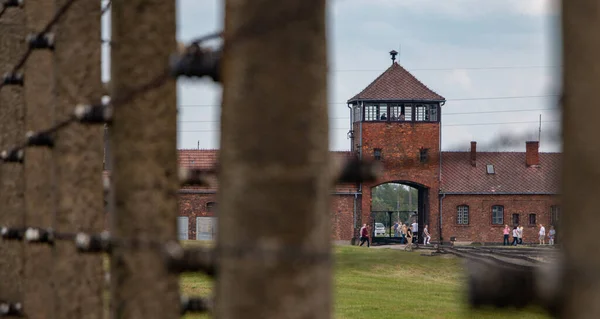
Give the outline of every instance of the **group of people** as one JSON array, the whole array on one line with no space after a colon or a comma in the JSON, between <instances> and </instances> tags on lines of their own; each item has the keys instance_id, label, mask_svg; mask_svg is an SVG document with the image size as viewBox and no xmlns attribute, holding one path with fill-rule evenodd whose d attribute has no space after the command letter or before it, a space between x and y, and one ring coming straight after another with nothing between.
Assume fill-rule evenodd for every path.
<instances>
[{"instance_id":1,"label":"group of people","mask_svg":"<svg viewBox=\"0 0 600 319\"><path fill-rule=\"evenodd\" d=\"M409 227L409 224L403 224L400 220L394 224L393 228L395 237L400 237L400 244L412 245L413 243L417 243L418 240L416 234L418 234L418 224L415 220ZM370 247L369 234L367 224L363 224L360 230L360 247L366 242L368 247ZM430 245L431 236L428 229L428 225L425 225L423 232L423 245Z\"/></svg>"},{"instance_id":2,"label":"group of people","mask_svg":"<svg viewBox=\"0 0 600 319\"><path fill-rule=\"evenodd\" d=\"M393 115L390 117L390 121L405 121L405 116L404 114L400 114L397 118L395 115ZM388 119L386 114L382 114L380 118L381 121L386 121Z\"/></svg>"},{"instance_id":3,"label":"group of people","mask_svg":"<svg viewBox=\"0 0 600 319\"><path fill-rule=\"evenodd\" d=\"M505 225L503 232L503 245L514 245L514 246L523 244L523 226L518 225L513 227L512 232L508 225ZM539 244L544 246L546 237L546 231L545 227L541 224L539 224L538 235ZM554 226L550 226L550 229L547 235L548 237L548 245L554 245L556 233ZM512 235L513 239L512 243L509 243L509 236Z\"/></svg>"}]
</instances>

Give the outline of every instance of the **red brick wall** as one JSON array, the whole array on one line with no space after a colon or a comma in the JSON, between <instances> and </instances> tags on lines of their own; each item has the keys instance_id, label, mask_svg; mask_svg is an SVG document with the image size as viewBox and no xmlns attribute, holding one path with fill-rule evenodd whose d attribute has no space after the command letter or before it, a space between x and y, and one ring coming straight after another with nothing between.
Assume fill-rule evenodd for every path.
<instances>
[{"instance_id":1,"label":"red brick wall","mask_svg":"<svg viewBox=\"0 0 600 319\"><path fill-rule=\"evenodd\" d=\"M331 201L331 223L332 227L331 240L351 240L353 236L354 195L333 195Z\"/></svg>"},{"instance_id":2,"label":"red brick wall","mask_svg":"<svg viewBox=\"0 0 600 319\"><path fill-rule=\"evenodd\" d=\"M354 195L333 195L331 201L331 221L332 225L331 240L351 240L353 231ZM188 233L189 239L196 239L196 217L208 217L217 215L207 212L206 205L209 202L216 202L216 194L179 194L179 216L185 216L189 217L189 226Z\"/></svg>"},{"instance_id":3,"label":"red brick wall","mask_svg":"<svg viewBox=\"0 0 600 319\"><path fill-rule=\"evenodd\" d=\"M206 204L210 202L216 202L216 194L179 194L179 216L185 216L189 217L188 239L196 239L196 217L210 217L216 215L207 211Z\"/></svg>"},{"instance_id":4,"label":"red brick wall","mask_svg":"<svg viewBox=\"0 0 600 319\"><path fill-rule=\"evenodd\" d=\"M558 197L549 195L445 195L442 208L443 224L442 234L445 242L449 241L452 236L458 241L466 241L490 243L503 243L503 225L492 225L492 205L504 205L504 224L508 224L512 228L512 214L519 214L521 224L524 228L523 241L527 243L532 242L537 242L538 227L534 225L529 225L529 214L536 213L536 224L543 223L548 233L550 220L550 210L552 205L559 205ZM469 205L469 225L457 225L457 209L458 205Z\"/></svg>"},{"instance_id":5,"label":"red brick wall","mask_svg":"<svg viewBox=\"0 0 600 319\"><path fill-rule=\"evenodd\" d=\"M383 176L374 183L363 184L362 219L361 223L371 223L370 217L371 207L371 187L388 182L415 183L427 188L429 193L429 216L426 216L426 220L429 224L429 229L432 235L432 241L437 241L439 237L438 225L439 217L439 203L438 199L439 187L439 164L440 142L439 137L440 123L392 123L364 122L362 130L362 141L363 159L373 159L373 148L382 148L382 162L385 168ZM425 165L419 162L420 148L428 148L429 161ZM359 137L358 124L354 124L355 136Z\"/></svg>"}]
</instances>

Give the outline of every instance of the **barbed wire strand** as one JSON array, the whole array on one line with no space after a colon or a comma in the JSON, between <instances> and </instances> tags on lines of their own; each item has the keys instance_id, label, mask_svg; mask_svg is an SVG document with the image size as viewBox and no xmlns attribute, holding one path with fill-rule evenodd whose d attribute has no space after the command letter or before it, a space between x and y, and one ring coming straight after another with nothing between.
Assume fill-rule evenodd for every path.
<instances>
[{"instance_id":1,"label":"barbed wire strand","mask_svg":"<svg viewBox=\"0 0 600 319\"><path fill-rule=\"evenodd\" d=\"M0 18L2 18L3 14L7 11L7 7L3 4L2 3L2 8L0 10Z\"/></svg>"},{"instance_id":2,"label":"barbed wire strand","mask_svg":"<svg viewBox=\"0 0 600 319\"><path fill-rule=\"evenodd\" d=\"M57 23L68 10L74 2L78 0L70 0L64 4L55 14L51 20L45 26L39 33L40 36L46 33L51 30L53 26ZM28 46L27 50L25 52L11 70L10 73L14 74L22 68L25 64L29 58L33 50L32 46ZM0 90L4 85L3 81L0 85Z\"/></svg>"}]
</instances>

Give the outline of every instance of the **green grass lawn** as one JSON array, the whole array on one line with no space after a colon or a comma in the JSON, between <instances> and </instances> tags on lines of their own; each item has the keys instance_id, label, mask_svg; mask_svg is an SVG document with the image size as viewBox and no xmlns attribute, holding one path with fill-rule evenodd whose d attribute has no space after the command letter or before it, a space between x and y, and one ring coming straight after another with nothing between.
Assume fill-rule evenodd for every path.
<instances>
[{"instance_id":1,"label":"green grass lawn","mask_svg":"<svg viewBox=\"0 0 600 319\"><path fill-rule=\"evenodd\" d=\"M521 319L550 318L541 311L533 308L526 311L504 310L470 311L466 305L463 278L462 261L452 256L421 256L422 251L408 252L389 249L371 249L353 246L335 247L336 268L335 273L335 318L340 319L376 318L381 319L401 319L482 318L517 318ZM181 280L181 288L183 293L191 295L209 295L212 289L212 282L201 274L184 274ZM185 318L210 318L207 316L188 316Z\"/></svg>"}]
</instances>

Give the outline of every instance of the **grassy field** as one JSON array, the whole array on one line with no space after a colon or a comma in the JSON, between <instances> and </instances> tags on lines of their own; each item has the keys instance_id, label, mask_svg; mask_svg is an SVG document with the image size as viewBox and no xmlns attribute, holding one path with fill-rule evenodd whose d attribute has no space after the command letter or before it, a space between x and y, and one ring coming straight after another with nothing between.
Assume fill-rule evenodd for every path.
<instances>
[{"instance_id":1,"label":"grassy field","mask_svg":"<svg viewBox=\"0 0 600 319\"><path fill-rule=\"evenodd\" d=\"M461 260L451 256L437 256L433 257L421 256L419 252L407 252L389 249L371 249L353 246L335 247L336 268L335 273L335 318L342 319L376 318L381 319L403 319L482 318L517 318L521 319L550 318L535 308L524 311L501 311L497 310L471 311L466 306L463 285ZM184 274L181 281L181 288L184 293L194 295L209 295L212 284L205 276L193 274ZM185 318L210 318L206 316L188 316Z\"/></svg>"}]
</instances>

